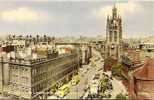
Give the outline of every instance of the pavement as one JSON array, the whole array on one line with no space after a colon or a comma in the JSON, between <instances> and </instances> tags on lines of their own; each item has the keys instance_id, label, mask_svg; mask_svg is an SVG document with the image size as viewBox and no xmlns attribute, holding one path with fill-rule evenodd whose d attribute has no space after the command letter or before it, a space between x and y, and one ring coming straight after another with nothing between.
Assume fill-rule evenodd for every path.
<instances>
[{"instance_id":1,"label":"pavement","mask_svg":"<svg viewBox=\"0 0 154 100\"><path fill-rule=\"evenodd\" d=\"M0 100L10 100L12 98L8 97L5 97L1 95L0 96Z\"/></svg>"},{"instance_id":2,"label":"pavement","mask_svg":"<svg viewBox=\"0 0 154 100\"><path fill-rule=\"evenodd\" d=\"M119 93L126 94L127 93L126 88L122 83L122 82L118 80L113 77L112 83L113 87L113 89L111 93L112 96L111 99L115 99L116 97L116 95L121 94Z\"/></svg>"},{"instance_id":3,"label":"pavement","mask_svg":"<svg viewBox=\"0 0 154 100\"><path fill-rule=\"evenodd\" d=\"M126 88L123 84L122 81L117 80L116 78L112 77L113 80L111 80L113 88L113 90L111 92L111 99L115 99L116 97L116 95L121 94L119 93L126 94L127 93L127 89ZM104 73L107 74L109 76L111 76L111 71L108 71Z\"/></svg>"}]
</instances>

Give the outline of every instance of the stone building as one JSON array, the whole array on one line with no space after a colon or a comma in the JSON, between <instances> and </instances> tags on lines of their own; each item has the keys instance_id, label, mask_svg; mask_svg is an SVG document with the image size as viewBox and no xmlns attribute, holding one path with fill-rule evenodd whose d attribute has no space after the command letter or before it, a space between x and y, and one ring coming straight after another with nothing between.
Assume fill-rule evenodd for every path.
<instances>
[{"instance_id":1,"label":"stone building","mask_svg":"<svg viewBox=\"0 0 154 100\"><path fill-rule=\"evenodd\" d=\"M91 57L91 48L92 47L88 46L83 45L81 48L81 54L80 54L82 58L81 57L82 61L83 66L85 64L89 64L90 61L89 60Z\"/></svg>"},{"instance_id":2,"label":"stone building","mask_svg":"<svg viewBox=\"0 0 154 100\"><path fill-rule=\"evenodd\" d=\"M141 60L143 61L148 57L154 57L154 42L149 43L151 42L145 42L140 44L141 52L140 57L141 55Z\"/></svg>"},{"instance_id":3,"label":"stone building","mask_svg":"<svg viewBox=\"0 0 154 100\"><path fill-rule=\"evenodd\" d=\"M74 52L61 55L57 56L59 57L51 58L45 59L47 58L30 59L33 57L27 57L23 59L19 58L15 58L10 59L9 64L9 84L3 86L3 92L7 94L15 96L21 98L31 99L38 98L45 98L47 97L47 93L54 87L58 88L59 87L66 82L68 82L75 73L76 75L78 68L79 64L79 60L78 53L74 51Z\"/></svg>"},{"instance_id":4,"label":"stone building","mask_svg":"<svg viewBox=\"0 0 154 100\"><path fill-rule=\"evenodd\" d=\"M111 57L114 59L116 59L120 60L122 53L122 20L117 11L117 8L114 6L112 10L112 16L108 16L107 18L106 33L106 56L105 56L106 58Z\"/></svg>"}]
</instances>

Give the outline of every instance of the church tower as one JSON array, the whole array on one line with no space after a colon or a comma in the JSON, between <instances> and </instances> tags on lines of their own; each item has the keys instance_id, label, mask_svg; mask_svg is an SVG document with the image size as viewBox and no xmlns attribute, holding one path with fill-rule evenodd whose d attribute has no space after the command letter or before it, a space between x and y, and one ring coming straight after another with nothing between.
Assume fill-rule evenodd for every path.
<instances>
[{"instance_id":1,"label":"church tower","mask_svg":"<svg viewBox=\"0 0 154 100\"><path fill-rule=\"evenodd\" d=\"M111 16L107 16L107 20L106 31L106 56L105 56L106 58L110 57L117 60L120 60L122 53L122 22L121 18L117 12L117 9L115 5L114 6L112 10L112 14Z\"/></svg>"}]
</instances>

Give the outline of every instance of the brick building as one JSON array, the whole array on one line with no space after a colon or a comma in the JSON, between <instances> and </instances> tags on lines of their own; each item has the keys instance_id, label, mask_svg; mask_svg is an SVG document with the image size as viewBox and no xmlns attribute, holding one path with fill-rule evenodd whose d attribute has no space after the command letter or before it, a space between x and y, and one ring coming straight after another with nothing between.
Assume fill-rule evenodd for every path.
<instances>
[{"instance_id":1,"label":"brick building","mask_svg":"<svg viewBox=\"0 0 154 100\"><path fill-rule=\"evenodd\" d=\"M148 58L144 66L140 68L133 73L133 79L130 83L130 87L129 89L130 95L130 99L140 99L138 100L147 99L154 99L154 58Z\"/></svg>"},{"instance_id":2,"label":"brick building","mask_svg":"<svg viewBox=\"0 0 154 100\"><path fill-rule=\"evenodd\" d=\"M112 67L118 63L118 61L117 60L110 57L106 59L105 59L104 63L105 61L104 66L104 71L111 71Z\"/></svg>"},{"instance_id":3,"label":"brick building","mask_svg":"<svg viewBox=\"0 0 154 100\"><path fill-rule=\"evenodd\" d=\"M127 52L128 52L128 56L132 59L133 63L136 64L140 63L140 51L135 49L128 49Z\"/></svg>"},{"instance_id":4,"label":"brick building","mask_svg":"<svg viewBox=\"0 0 154 100\"><path fill-rule=\"evenodd\" d=\"M132 48L126 48L128 49L124 51L122 58L122 64L126 67L130 69L130 68L134 68L133 67L138 65L141 64L140 54L140 50L139 50Z\"/></svg>"}]
</instances>

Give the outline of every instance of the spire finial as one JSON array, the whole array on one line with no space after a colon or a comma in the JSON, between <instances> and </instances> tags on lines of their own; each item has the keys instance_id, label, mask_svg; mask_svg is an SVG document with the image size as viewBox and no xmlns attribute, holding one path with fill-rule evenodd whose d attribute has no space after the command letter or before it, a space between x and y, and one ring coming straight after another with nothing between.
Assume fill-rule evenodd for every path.
<instances>
[{"instance_id":1,"label":"spire finial","mask_svg":"<svg viewBox=\"0 0 154 100\"><path fill-rule=\"evenodd\" d=\"M114 2L114 8L116 8L116 4Z\"/></svg>"},{"instance_id":2,"label":"spire finial","mask_svg":"<svg viewBox=\"0 0 154 100\"><path fill-rule=\"evenodd\" d=\"M116 4L114 4L114 6L112 10L112 14L113 18L116 18L117 16L117 11Z\"/></svg>"},{"instance_id":3,"label":"spire finial","mask_svg":"<svg viewBox=\"0 0 154 100\"><path fill-rule=\"evenodd\" d=\"M117 9L116 7L116 3L114 3L114 7L112 8Z\"/></svg>"}]
</instances>

